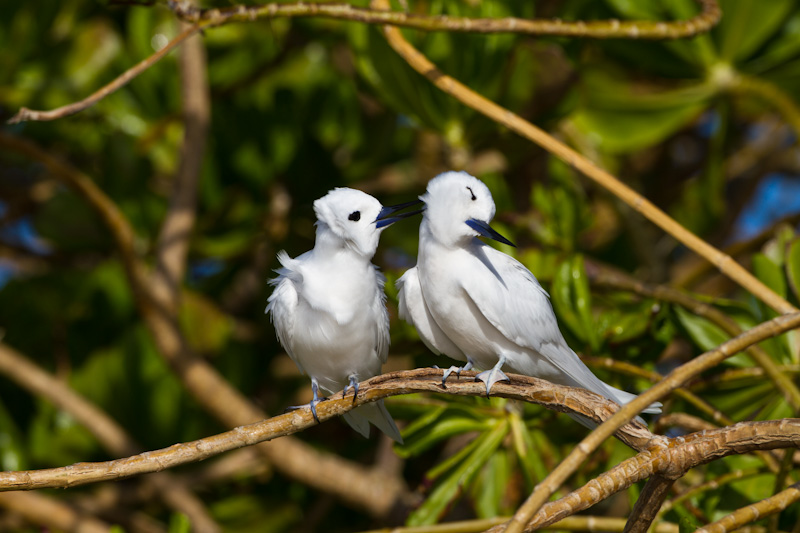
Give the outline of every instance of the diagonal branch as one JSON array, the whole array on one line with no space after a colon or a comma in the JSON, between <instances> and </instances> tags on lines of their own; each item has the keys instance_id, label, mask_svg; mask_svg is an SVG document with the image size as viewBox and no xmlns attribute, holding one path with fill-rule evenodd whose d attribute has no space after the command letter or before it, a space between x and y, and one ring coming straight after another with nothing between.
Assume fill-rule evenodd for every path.
<instances>
[{"instance_id":1,"label":"diagonal branch","mask_svg":"<svg viewBox=\"0 0 800 533\"><path fill-rule=\"evenodd\" d=\"M786 489L771 497L737 510L717 521L698 529L696 533L725 533L736 530L754 521L780 512L792 504L800 500L800 483L795 483Z\"/></svg>"},{"instance_id":2,"label":"diagonal branch","mask_svg":"<svg viewBox=\"0 0 800 533\"><path fill-rule=\"evenodd\" d=\"M579 153L519 116L477 93L455 79L441 72L432 62L409 43L397 28L385 26L383 30L387 40L394 50L413 68L444 92L452 96L462 103L538 145L559 158L606 189L686 246L716 266L724 274L780 313L796 312L796 308L764 284L731 258L688 230L644 197ZM388 0L373 0L373 6L388 8Z\"/></svg>"}]
</instances>

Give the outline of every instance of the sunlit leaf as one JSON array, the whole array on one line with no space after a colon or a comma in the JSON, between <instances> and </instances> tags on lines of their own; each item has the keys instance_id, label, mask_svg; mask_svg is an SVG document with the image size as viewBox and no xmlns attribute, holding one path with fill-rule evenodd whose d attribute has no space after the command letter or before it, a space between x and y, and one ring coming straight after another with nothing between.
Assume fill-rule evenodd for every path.
<instances>
[{"instance_id":1,"label":"sunlit leaf","mask_svg":"<svg viewBox=\"0 0 800 533\"><path fill-rule=\"evenodd\" d=\"M505 420L497 423L493 428L478 437L480 442L466 459L449 475L438 484L424 503L410 514L406 522L408 526L426 525L436 523L449 506L461 495L465 487L474 477L489 459L508 433L508 424Z\"/></svg>"},{"instance_id":2,"label":"sunlit leaf","mask_svg":"<svg viewBox=\"0 0 800 533\"><path fill-rule=\"evenodd\" d=\"M747 58L773 34L784 22L788 13L795 4L793 0L774 0L770 2L768 10L764 6L754 2L745 2L737 0L723 0L720 4L724 15L717 30L720 34L721 45L720 54L721 59L732 62Z\"/></svg>"}]
</instances>

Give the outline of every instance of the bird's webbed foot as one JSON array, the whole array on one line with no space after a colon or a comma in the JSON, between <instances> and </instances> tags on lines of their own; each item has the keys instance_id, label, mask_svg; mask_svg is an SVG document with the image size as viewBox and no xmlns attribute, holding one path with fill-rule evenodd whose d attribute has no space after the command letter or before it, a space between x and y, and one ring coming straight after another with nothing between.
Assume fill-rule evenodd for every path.
<instances>
[{"instance_id":1,"label":"bird's webbed foot","mask_svg":"<svg viewBox=\"0 0 800 533\"><path fill-rule=\"evenodd\" d=\"M312 389L313 397L309 404L294 406L288 406L284 412L289 412L294 410L301 409L306 407L310 407L314 419L319 425L320 421L317 414L316 407L320 402L328 400L329 398L319 396L319 388L316 379L312 379Z\"/></svg>"},{"instance_id":2,"label":"bird's webbed foot","mask_svg":"<svg viewBox=\"0 0 800 533\"><path fill-rule=\"evenodd\" d=\"M486 385L486 391L487 397L489 397L491 389L496 382L501 381L511 381L502 370L502 367L505 362L505 357L501 356L496 365L490 370L482 372L476 376L475 381L483 381Z\"/></svg>"},{"instance_id":3,"label":"bird's webbed foot","mask_svg":"<svg viewBox=\"0 0 800 533\"><path fill-rule=\"evenodd\" d=\"M355 404L359 388L359 383L357 379L356 375L350 375L349 378L349 383L345 386L343 390L342 399L346 397L347 392L349 388L353 388L353 403Z\"/></svg>"},{"instance_id":4,"label":"bird's webbed foot","mask_svg":"<svg viewBox=\"0 0 800 533\"><path fill-rule=\"evenodd\" d=\"M462 371L467 371L473 368L473 363L471 359L468 359L467 363L463 366L460 367L456 366L451 366L443 372L442 385L443 388L446 388L446 380L454 371L460 380L460 375Z\"/></svg>"}]
</instances>

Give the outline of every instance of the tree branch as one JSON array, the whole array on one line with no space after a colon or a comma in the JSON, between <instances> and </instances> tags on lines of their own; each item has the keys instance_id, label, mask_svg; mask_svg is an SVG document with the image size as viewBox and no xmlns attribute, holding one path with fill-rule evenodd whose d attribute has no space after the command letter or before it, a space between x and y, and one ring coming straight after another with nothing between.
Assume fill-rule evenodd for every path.
<instances>
[{"instance_id":1,"label":"tree branch","mask_svg":"<svg viewBox=\"0 0 800 533\"><path fill-rule=\"evenodd\" d=\"M467 106L540 146L588 177L607 190L683 244L716 266L724 274L780 313L796 312L796 308L756 278L729 256L723 253L682 226L654 204L582 155L526 120L473 91L455 79L443 73L426 57L411 45L397 28L384 25L383 30L387 40L392 47L409 65L443 91ZM388 8L388 0L372 0L373 7Z\"/></svg>"},{"instance_id":2,"label":"tree branch","mask_svg":"<svg viewBox=\"0 0 800 533\"><path fill-rule=\"evenodd\" d=\"M426 31L436 31L482 33L507 33L605 39L614 38L658 40L690 37L710 30L721 19L721 11L716 0L698 0L702 11L693 18L683 21L624 21L616 20L572 21L511 18L473 18L453 16L432 16L400 11L390 11L388 4L385 9L371 9L358 7L345 3L272 3L254 6L238 5L220 9L200 9L188 8L177 2L170 3L178 17L194 23L209 23L215 26L232 22L247 22L262 18L278 18L317 17L410 28Z\"/></svg>"},{"instance_id":3,"label":"tree branch","mask_svg":"<svg viewBox=\"0 0 800 533\"><path fill-rule=\"evenodd\" d=\"M81 463L59 468L14 472L0 472L0 491L65 488L159 471L181 465L206 459L224 452L290 435L316 425L309 408L304 408L213 436L115 460L97 463ZM420 369L381 375L360 384L358 396L343 398L339 392L329 400L319 404L316 409L321 422L341 415L361 405L391 396L421 392L434 392L466 396L485 396L485 389L479 381L465 380L448 383L446 390L441 387L442 369ZM493 395L539 404L549 409L567 413L577 413L599 423L611 416L619 407L614 403L586 390L552 384L546 381L510 373L511 383L497 383L492 390ZM615 435L637 451L666 446L668 439L652 434L643 423L634 421L620 429ZM462 372L462 377L475 378L476 372Z\"/></svg>"},{"instance_id":4,"label":"tree branch","mask_svg":"<svg viewBox=\"0 0 800 533\"><path fill-rule=\"evenodd\" d=\"M48 111L33 110L23 107L6 123L14 124L26 121L47 121L54 120L77 113L91 106L121 88L161 59L188 38L201 30L201 26L195 25L186 29L154 54L143 60L88 97L80 101Z\"/></svg>"},{"instance_id":5,"label":"tree branch","mask_svg":"<svg viewBox=\"0 0 800 533\"><path fill-rule=\"evenodd\" d=\"M647 533L651 525L656 517L675 480L656 474L647 481L637 500L625 526L623 533Z\"/></svg>"},{"instance_id":6,"label":"tree branch","mask_svg":"<svg viewBox=\"0 0 800 533\"><path fill-rule=\"evenodd\" d=\"M800 483L795 483L786 489L771 497L737 510L718 521L707 525L697 530L697 533L725 533L736 530L747 524L759 519L775 514L785 509L790 505L800 499Z\"/></svg>"},{"instance_id":7,"label":"tree branch","mask_svg":"<svg viewBox=\"0 0 800 533\"><path fill-rule=\"evenodd\" d=\"M181 93L183 104L184 137L178 170L174 180L170 205L162 224L158 240L153 292L169 309L177 310L181 284L185 271L189 242L196 215L196 198L205 150L210 119L210 98L207 77L206 57L204 43L200 35L189 38L180 53L179 62L181 77ZM181 22L182 32L190 30L192 26Z\"/></svg>"}]
</instances>

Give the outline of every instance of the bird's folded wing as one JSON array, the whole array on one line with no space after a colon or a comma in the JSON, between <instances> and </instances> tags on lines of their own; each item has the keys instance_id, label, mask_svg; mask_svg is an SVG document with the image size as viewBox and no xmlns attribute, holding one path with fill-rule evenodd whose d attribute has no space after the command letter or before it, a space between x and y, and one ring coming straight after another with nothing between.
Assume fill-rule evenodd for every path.
<instances>
[{"instance_id":1,"label":"bird's folded wing","mask_svg":"<svg viewBox=\"0 0 800 533\"><path fill-rule=\"evenodd\" d=\"M480 259L483 264L471 270L469 277L464 277L462 287L488 321L507 339L522 347L538 351L543 344L564 342L561 334L547 294L530 271L513 258L488 246L482 246L478 253L483 255Z\"/></svg>"},{"instance_id":2,"label":"bird's folded wing","mask_svg":"<svg viewBox=\"0 0 800 533\"><path fill-rule=\"evenodd\" d=\"M298 301L298 293L294 281L302 282L302 275L290 268L291 259L283 251L277 256L284 267L277 270L279 276L269 281L275 288L269 299L265 312L269 314L274 325L280 343L302 372L306 373L300 362L294 355L292 351L292 337L297 313Z\"/></svg>"},{"instance_id":3,"label":"bird's folded wing","mask_svg":"<svg viewBox=\"0 0 800 533\"><path fill-rule=\"evenodd\" d=\"M398 289L399 311L400 317L414 326L425 345L432 351L438 355L443 353L456 359L464 360L465 356L447 336L436 323L426 305L422 292L417 267L413 267L397 280L396 285Z\"/></svg>"},{"instance_id":4,"label":"bird's folded wing","mask_svg":"<svg viewBox=\"0 0 800 533\"><path fill-rule=\"evenodd\" d=\"M384 275L375 267L376 282L378 287L375 298L373 302L371 315L375 318L376 323L375 332L375 339L376 353L382 363L387 362L390 342L390 329L389 316L386 304L386 295L384 289L386 279Z\"/></svg>"}]
</instances>

